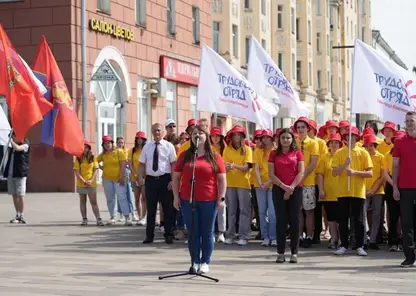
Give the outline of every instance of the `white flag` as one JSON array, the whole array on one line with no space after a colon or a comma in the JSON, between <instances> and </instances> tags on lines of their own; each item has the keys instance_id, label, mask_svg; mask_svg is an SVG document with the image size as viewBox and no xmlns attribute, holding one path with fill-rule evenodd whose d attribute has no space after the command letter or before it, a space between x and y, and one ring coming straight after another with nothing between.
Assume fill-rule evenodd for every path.
<instances>
[{"instance_id":1,"label":"white flag","mask_svg":"<svg viewBox=\"0 0 416 296\"><path fill-rule=\"evenodd\" d=\"M41 94L45 94L47 91L47 90L43 84L34 74L32 70L22 57L19 55L20 58L22 62L26 68L29 74L32 79L36 84L38 88L41 93Z\"/></svg>"},{"instance_id":2,"label":"white flag","mask_svg":"<svg viewBox=\"0 0 416 296\"><path fill-rule=\"evenodd\" d=\"M243 118L251 122L259 124L264 128L270 127L270 118L264 118L262 115L263 109L268 108L263 98L260 97L242 74L240 73L228 63L212 49L205 45L203 45L202 51L197 98L197 110L212 112Z\"/></svg>"},{"instance_id":3,"label":"white flag","mask_svg":"<svg viewBox=\"0 0 416 296\"><path fill-rule=\"evenodd\" d=\"M248 79L260 96L279 102L282 108L288 109L286 110L281 110L289 117L309 116L309 111L300 100L298 94L288 80L269 55L263 48L256 39L252 35L250 43L248 71Z\"/></svg>"},{"instance_id":4,"label":"white flag","mask_svg":"<svg viewBox=\"0 0 416 296\"><path fill-rule=\"evenodd\" d=\"M3 146L7 146L9 142L9 136L11 129L11 127L6 116L2 107L0 107L0 145Z\"/></svg>"},{"instance_id":5,"label":"white flag","mask_svg":"<svg viewBox=\"0 0 416 296\"><path fill-rule=\"evenodd\" d=\"M388 58L381 55L372 48L356 38L354 53L354 58L352 84L352 113L356 113L373 114L379 116L384 121L391 121L399 124L403 122L406 113L410 111L416 111L415 103L416 95L416 77L406 70L402 68Z\"/></svg>"}]
</instances>

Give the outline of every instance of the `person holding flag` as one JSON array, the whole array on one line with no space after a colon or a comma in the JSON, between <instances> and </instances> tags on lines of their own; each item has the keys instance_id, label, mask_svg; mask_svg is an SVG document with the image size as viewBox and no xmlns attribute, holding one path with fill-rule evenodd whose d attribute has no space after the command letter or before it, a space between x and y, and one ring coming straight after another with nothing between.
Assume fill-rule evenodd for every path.
<instances>
[{"instance_id":1,"label":"person holding flag","mask_svg":"<svg viewBox=\"0 0 416 296\"><path fill-rule=\"evenodd\" d=\"M354 127L350 127L351 130L347 130L343 140L348 144L338 150L334 156L332 164L333 169L332 173L334 177L339 176L338 183L338 198L339 208L344 210L339 212L339 226L341 242L341 247L333 254L338 255L343 255L347 252L349 245L349 221L351 213L351 219L355 224L355 236L357 247L357 252L359 256L368 256L364 249L364 223L363 219L364 211L364 205L366 197L366 192L365 179L373 177L373 164L369 153L364 149L356 145L360 138L360 134L358 128ZM349 142L352 145L349 147ZM351 134L351 140L349 137Z\"/></svg>"}]
</instances>

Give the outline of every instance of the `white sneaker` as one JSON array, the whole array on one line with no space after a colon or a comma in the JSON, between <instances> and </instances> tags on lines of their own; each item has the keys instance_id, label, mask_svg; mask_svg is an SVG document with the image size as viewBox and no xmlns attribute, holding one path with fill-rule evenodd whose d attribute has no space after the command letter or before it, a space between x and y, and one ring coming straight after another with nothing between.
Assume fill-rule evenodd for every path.
<instances>
[{"instance_id":1,"label":"white sneaker","mask_svg":"<svg viewBox=\"0 0 416 296\"><path fill-rule=\"evenodd\" d=\"M357 251L358 256L367 256L367 252L361 247L362 248L358 248Z\"/></svg>"},{"instance_id":2,"label":"white sneaker","mask_svg":"<svg viewBox=\"0 0 416 296\"><path fill-rule=\"evenodd\" d=\"M209 265L206 263L202 263L199 269L199 272L202 273L209 273Z\"/></svg>"},{"instance_id":3,"label":"white sneaker","mask_svg":"<svg viewBox=\"0 0 416 296\"><path fill-rule=\"evenodd\" d=\"M193 266L195 273L201 272L200 271L200 264L196 263L195 262Z\"/></svg>"},{"instance_id":4,"label":"white sneaker","mask_svg":"<svg viewBox=\"0 0 416 296\"><path fill-rule=\"evenodd\" d=\"M107 222L106 224L109 225L113 225L117 222L116 221L115 217L111 217Z\"/></svg>"},{"instance_id":5,"label":"white sneaker","mask_svg":"<svg viewBox=\"0 0 416 296\"><path fill-rule=\"evenodd\" d=\"M159 226L158 230L159 228L159 232L160 232L164 233L165 229L164 226Z\"/></svg>"},{"instance_id":6,"label":"white sneaker","mask_svg":"<svg viewBox=\"0 0 416 296\"><path fill-rule=\"evenodd\" d=\"M231 238L228 238L223 242L228 245L232 245L234 242L235 241Z\"/></svg>"},{"instance_id":7,"label":"white sneaker","mask_svg":"<svg viewBox=\"0 0 416 296\"><path fill-rule=\"evenodd\" d=\"M135 222L139 221L140 220L136 213L133 213L132 217L132 221Z\"/></svg>"},{"instance_id":8,"label":"white sneaker","mask_svg":"<svg viewBox=\"0 0 416 296\"><path fill-rule=\"evenodd\" d=\"M185 240L184 243L186 246L188 244L188 240Z\"/></svg>"},{"instance_id":9,"label":"white sneaker","mask_svg":"<svg viewBox=\"0 0 416 296\"><path fill-rule=\"evenodd\" d=\"M271 246L276 247L277 247L277 240L272 240L271 242Z\"/></svg>"},{"instance_id":10,"label":"white sneaker","mask_svg":"<svg viewBox=\"0 0 416 296\"><path fill-rule=\"evenodd\" d=\"M132 226L133 225L132 220L128 217L126 217L125 222L125 226Z\"/></svg>"},{"instance_id":11,"label":"white sneaker","mask_svg":"<svg viewBox=\"0 0 416 296\"><path fill-rule=\"evenodd\" d=\"M346 253L347 249L343 247L341 247L336 251L335 250L334 255L344 255Z\"/></svg>"},{"instance_id":12,"label":"white sneaker","mask_svg":"<svg viewBox=\"0 0 416 296\"><path fill-rule=\"evenodd\" d=\"M239 246L244 246L248 244L248 241L244 239L239 239L237 243Z\"/></svg>"},{"instance_id":13,"label":"white sneaker","mask_svg":"<svg viewBox=\"0 0 416 296\"><path fill-rule=\"evenodd\" d=\"M146 226L146 219L145 218L141 218L141 220L140 218L137 224L140 226Z\"/></svg>"},{"instance_id":14,"label":"white sneaker","mask_svg":"<svg viewBox=\"0 0 416 296\"><path fill-rule=\"evenodd\" d=\"M225 241L224 233L223 235L222 233L218 236L217 241L218 242L220 242L224 243Z\"/></svg>"},{"instance_id":15,"label":"white sneaker","mask_svg":"<svg viewBox=\"0 0 416 296\"><path fill-rule=\"evenodd\" d=\"M120 216L118 220L118 222L125 222L125 217L121 214L119 214Z\"/></svg>"},{"instance_id":16,"label":"white sneaker","mask_svg":"<svg viewBox=\"0 0 416 296\"><path fill-rule=\"evenodd\" d=\"M266 246L267 248L270 244L270 240L267 238L265 238L262 243L261 246Z\"/></svg>"}]
</instances>

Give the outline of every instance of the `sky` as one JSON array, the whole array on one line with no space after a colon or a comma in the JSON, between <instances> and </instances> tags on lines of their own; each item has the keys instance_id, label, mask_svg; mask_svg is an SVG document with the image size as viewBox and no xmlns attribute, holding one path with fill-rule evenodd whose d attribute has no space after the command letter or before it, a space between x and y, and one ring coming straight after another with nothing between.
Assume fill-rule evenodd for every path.
<instances>
[{"instance_id":1,"label":"sky","mask_svg":"<svg viewBox=\"0 0 416 296\"><path fill-rule=\"evenodd\" d=\"M416 64L416 0L371 0L371 9L372 25L373 29L380 31L381 35L404 63L405 63L410 71Z\"/></svg>"}]
</instances>

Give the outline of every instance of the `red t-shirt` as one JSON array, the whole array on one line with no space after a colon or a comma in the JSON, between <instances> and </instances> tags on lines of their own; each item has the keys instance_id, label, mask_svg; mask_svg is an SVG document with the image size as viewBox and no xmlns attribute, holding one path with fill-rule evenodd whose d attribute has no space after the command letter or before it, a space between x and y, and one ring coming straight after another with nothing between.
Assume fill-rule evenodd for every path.
<instances>
[{"instance_id":1,"label":"red t-shirt","mask_svg":"<svg viewBox=\"0 0 416 296\"><path fill-rule=\"evenodd\" d=\"M195 171L195 188L194 196L196 201L214 201L218 199L217 180L217 174L226 173L224 162L220 155L216 153L215 155L218 168L216 174L211 164L205 160L205 156L197 157ZM176 163L175 172L182 172L180 192L181 199L186 200L190 199L192 171L191 161L187 163L183 166L182 164L186 153L181 153Z\"/></svg>"},{"instance_id":2,"label":"red t-shirt","mask_svg":"<svg viewBox=\"0 0 416 296\"><path fill-rule=\"evenodd\" d=\"M286 153L282 153L276 156L276 150L272 150L270 154L268 162L274 164L275 174L278 179L286 185L291 185L298 173L298 164L300 161L304 161L304 156L300 149L298 150ZM298 188L302 186L302 184L298 184Z\"/></svg>"},{"instance_id":3,"label":"red t-shirt","mask_svg":"<svg viewBox=\"0 0 416 296\"><path fill-rule=\"evenodd\" d=\"M393 157L400 158L399 167L398 187L403 189L416 188L416 174L413 172L416 167L416 153L415 155L416 147L416 137L412 137L407 135L401 139L397 139L394 143L393 153Z\"/></svg>"}]
</instances>

